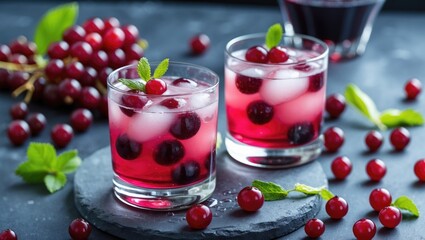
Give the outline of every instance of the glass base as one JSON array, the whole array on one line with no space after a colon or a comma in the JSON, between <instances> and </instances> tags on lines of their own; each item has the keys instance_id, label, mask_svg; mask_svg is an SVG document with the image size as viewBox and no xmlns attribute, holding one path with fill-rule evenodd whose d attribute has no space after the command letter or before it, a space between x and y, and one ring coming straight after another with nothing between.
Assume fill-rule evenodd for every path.
<instances>
[{"instance_id":1,"label":"glass base","mask_svg":"<svg viewBox=\"0 0 425 240\"><path fill-rule=\"evenodd\" d=\"M317 158L321 154L323 142L322 136L310 143L302 146L291 148L263 148L247 145L237 140L228 134L227 135L225 141L226 148L231 157L244 164L256 167L265 168L288 168L304 164Z\"/></svg>"},{"instance_id":2,"label":"glass base","mask_svg":"<svg viewBox=\"0 0 425 240\"><path fill-rule=\"evenodd\" d=\"M126 204L137 208L160 211L176 210L188 208L195 204L203 201L210 197L215 189L216 181L215 175L197 184L181 188L169 189L150 189L137 187L121 180L118 176L114 174L113 182L114 186L114 193L117 198Z\"/></svg>"}]
</instances>

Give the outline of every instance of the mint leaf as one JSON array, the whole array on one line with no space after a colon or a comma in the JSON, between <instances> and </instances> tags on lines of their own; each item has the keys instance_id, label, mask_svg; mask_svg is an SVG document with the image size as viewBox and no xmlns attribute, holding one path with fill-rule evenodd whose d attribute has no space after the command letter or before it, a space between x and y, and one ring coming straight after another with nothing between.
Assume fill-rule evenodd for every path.
<instances>
[{"instance_id":1,"label":"mint leaf","mask_svg":"<svg viewBox=\"0 0 425 240\"><path fill-rule=\"evenodd\" d=\"M169 59L167 58L162 61L161 62L157 67L154 72L153 78L160 78L165 74L168 69L169 63Z\"/></svg>"},{"instance_id":2,"label":"mint leaf","mask_svg":"<svg viewBox=\"0 0 425 240\"><path fill-rule=\"evenodd\" d=\"M46 143L30 143L30 144L27 150L27 161L39 166L42 166L47 170L54 168L54 164L56 159L56 151L54 147L50 144Z\"/></svg>"},{"instance_id":3,"label":"mint leaf","mask_svg":"<svg viewBox=\"0 0 425 240\"><path fill-rule=\"evenodd\" d=\"M283 29L281 25L282 24L276 23L269 28L267 33L265 42L266 46L270 49L278 45L281 41L283 34Z\"/></svg>"},{"instance_id":4,"label":"mint leaf","mask_svg":"<svg viewBox=\"0 0 425 240\"><path fill-rule=\"evenodd\" d=\"M81 163L81 159L78 156L78 151L76 150L69 150L71 151L64 152L57 157L57 170L62 172L65 173L69 173L73 172L79 167Z\"/></svg>"},{"instance_id":5,"label":"mint leaf","mask_svg":"<svg viewBox=\"0 0 425 240\"><path fill-rule=\"evenodd\" d=\"M380 118L380 114L375 104L371 98L359 88L355 85L353 84L349 84L346 89L344 94L347 101L347 102L355 108L373 123L381 130L385 130L386 126L381 122Z\"/></svg>"},{"instance_id":6,"label":"mint leaf","mask_svg":"<svg viewBox=\"0 0 425 240\"><path fill-rule=\"evenodd\" d=\"M127 79L122 78L117 80L132 90L143 91L144 93L145 89L145 84L141 82L140 81Z\"/></svg>"},{"instance_id":7,"label":"mint leaf","mask_svg":"<svg viewBox=\"0 0 425 240\"><path fill-rule=\"evenodd\" d=\"M49 192L52 193L57 191L63 187L65 185L67 181L65 173L59 172L55 174L49 174L45 176L44 181L45 184Z\"/></svg>"},{"instance_id":8,"label":"mint leaf","mask_svg":"<svg viewBox=\"0 0 425 240\"><path fill-rule=\"evenodd\" d=\"M334 195L334 194L327 189L326 188L322 188L319 194L320 194L321 197L326 201L327 201L335 196Z\"/></svg>"},{"instance_id":9,"label":"mint leaf","mask_svg":"<svg viewBox=\"0 0 425 240\"><path fill-rule=\"evenodd\" d=\"M381 122L387 126L387 127L410 126L416 126L423 125L424 123L424 119L422 115L418 112L412 109L407 109L403 111L401 111L397 109L389 109L381 113L380 118Z\"/></svg>"},{"instance_id":10,"label":"mint leaf","mask_svg":"<svg viewBox=\"0 0 425 240\"><path fill-rule=\"evenodd\" d=\"M74 2L75 3L70 3L61 5L48 11L41 19L38 24L35 30L34 37L34 41L37 46L37 51L39 55L44 55L47 51L49 45L54 42L62 39L62 36L65 30L75 24L77 18L78 12L78 3Z\"/></svg>"},{"instance_id":11,"label":"mint leaf","mask_svg":"<svg viewBox=\"0 0 425 240\"><path fill-rule=\"evenodd\" d=\"M294 189L295 191L303 193L309 195L317 195L321 193L322 188L318 188L312 187L304 184L296 183Z\"/></svg>"},{"instance_id":12,"label":"mint leaf","mask_svg":"<svg viewBox=\"0 0 425 240\"><path fill-rule=\"evenodd\" d=\"M47 174L47 171L42 167L38 165L27 161L20 164L16 170L15 169L15 174L22 177L26 183L42 183L44 178Z\"/></svg>"},{"instance_id":13,"label":"mint leaf","mask_svg":"<svg viewBox=\"0 0 425 240\"><path fill-rule=\"evenodd\" d=\"M413 201L409 198L406 196L401 196L395 200L391 205L400 209L405 210L409 212L416 217L419 217L419 211L417 207Z\"/></svg>"},{"instance_id":14,"label":"mint leaf","mask_svg":"<svg viewBox=\"0 0 425 240\"><path fill-rule=\"evenodd\" d=\"M254 180L251 185L254 187L258 188L262 193L264 195L264 199L267 201L271 201L284 199L288 194L288 191L283 188L279 185L272 182L265 182L258 180Z\"/></svg>"},{"instance_id":15,"label":"mint leaf","mask_svg":"<svg viewBox=\"0 0 425 240\"><path fill-rule=\"evenodd\" d=\"M148 81L151 79L151 68L147 58L144 57L140 59L137 66L137 70L139 75L143 80Z\"/></svg>"}]
</instances>

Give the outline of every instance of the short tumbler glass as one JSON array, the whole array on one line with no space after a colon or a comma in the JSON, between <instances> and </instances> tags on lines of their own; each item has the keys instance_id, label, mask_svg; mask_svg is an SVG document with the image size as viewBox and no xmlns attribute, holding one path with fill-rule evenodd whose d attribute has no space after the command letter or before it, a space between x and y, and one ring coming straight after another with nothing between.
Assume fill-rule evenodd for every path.
<instances>
[{"instance_id":1,"label":"short tumbler glass","mask_svg":"<svg viewBox=\"0 0 425 240\"><path fill-rule=\"evenodd\" d=\"M265 37L264 33L239 36L231 41L226 45L225 60L225 100L228 130L225 141L228 153L235 159L247 165L266 168L282 168L295 166L311 161L320 155L322 146L321 131L325 99L328 59L328 48L326 44L315 38L303 35L283 36L280 46L284 47L289 55L289 60L281 64L264 63L255 63L245 60L245 53L248 48L259 45L264 45Z\"/></svg>"},{"instance_id":2,"label":"short tumbler glass","mask_svg":"<svg viewBox=\"0 0 425 240\"><path fill-rule=\"evenodd\" d=\"M165 76L161 77L167 84L167 91L161 95L152 95L128 89L118 80L122 78L140 81L136 65L126 66L116 70L110 74L107 81L108 87L108 95L110 142L114 176L113 181L114 192L117 198L127 204L138 208L156 210L175 210L189 207L208 198L213 192L215 188L215 168L218 104L218 75L206 68L184 63L170 62L168 70ZM159 63L152 63L153 70Z\"/></svg>"},{"instance_id":3,"label":"short tumbler glass","mask_svg":"<svg viewBox=\"0 0 425 240\"><path fill-rule=\"evenodd\" d=\"M372 31L374 21L385 1L386 0L278 0L280 5L285 25L285 29L288 34L296 33L310 35L318 38L327 43L330 49L330 59L335 62L353 58L364 53Z\"/></svg>"}]
</instances>

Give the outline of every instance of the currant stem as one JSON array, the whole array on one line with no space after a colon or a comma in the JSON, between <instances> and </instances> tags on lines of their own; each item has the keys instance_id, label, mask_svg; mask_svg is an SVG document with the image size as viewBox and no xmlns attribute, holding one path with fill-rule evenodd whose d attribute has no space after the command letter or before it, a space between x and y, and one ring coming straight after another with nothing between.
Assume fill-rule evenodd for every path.
<instances>
[{"instance_id":1,"label":"currant stem","mask_svg":"<svg viewBox=\"0 0 425 240\"><path fill-rule=\"evenodd\" d=\"M29 103L33 94L34 90L34 83L39 77L43 76L43 72L41 71L36 71L28 80L25 84L22 85L12 92L12 96L15 97L19 96L19 95L25 91L27 91L27 93L24 99L25 103Z\"/></svg>"},{"instance_id":2,"label":"currant stem","mask_svg":"<svg viewBox=\"0 0 425 240\"><path fill-rule=\"evenodd\" d=\"M40 69L40 67L36 64L19 64L7 62L4 62L0 61L0 68L3 68L8 70L17 71L21 71L30 72L28 73L34 72Z\"/></svg>"}]
</instances>

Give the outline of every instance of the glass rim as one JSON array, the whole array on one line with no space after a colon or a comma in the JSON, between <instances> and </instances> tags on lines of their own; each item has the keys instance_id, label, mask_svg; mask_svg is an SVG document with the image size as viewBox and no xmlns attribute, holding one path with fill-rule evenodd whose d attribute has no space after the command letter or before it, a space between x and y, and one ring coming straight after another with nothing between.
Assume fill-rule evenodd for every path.
<instances>
[{"instance_id":1,"label":"glass rim","mask_svg":"<svg viewBox=\"0 0 425 240\"><path fill-rule=\"evenodd\" d=\"M298 0L295 2L300 3L315 6L317 5L326 4L326 6L333 6L331 7L340 6L351 6L356 5L354 6L361 5L368 3L379 3L387 1L385 0L347 0L340 2L342 1L328 0L312 1L310 0Z\"/></svg>"},{"instance_id":2,"label":"glass rim","mask_svg":"<svg viewBox=\"0 0 425 240\"><path fill-rule=\"evenodd\" d=\"M311 36L300 34L287 35L283 35L282 38L292 38L297 37L315 42L322 46L325 50L317 56L307 59L300 61L288 63L287 62L281 63L260 63L250 62L244 59L242 59L236 56L229 50L231 46L243 40L254 39L261 37L265 39L266 33L254 33L252 34L242 35L232 39L226 44L225 53L229 56L242 62L252 64L267 66L287 66L303 64L317 61L321 59L327 59L329 52L329 48L326 43L319 39Z\"/></svg>"},{"instance_id":3,"label":"glass rim","mask_svg":"<svg viewBox=\"0 0 425 240\"><path fill-rule=\"evenodd\" d=\"M194 64L183 62L174 61L170 61L169 66L174 65L172 66L188 67L200 69L200 70L209 72L213 77L211 78L215 80L213 85L201 89L189 92L180 93L174 94L161 95L155 94L144 94L129 92L127 90L121 89L117 87L111 83L111 79L114 74L118 74L119 72L124 70L133 68L137 68L137 63L124 66L114 70L109 74L107 78L107 82L108 90L112 90L126 95L143 96L151 98L164 98L184 96L188 96L211 91L216 88L218 88L219 82L219 76L213 71L209 68ZM156 61L150 62L150 66L157 65L161 62ZM190 78L184 77L192 80L194 80ZM202 81L201 79L197 81ZM163 76L167 76L166 74Z\"/></svg>"}]
</instances>

